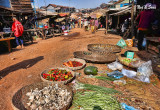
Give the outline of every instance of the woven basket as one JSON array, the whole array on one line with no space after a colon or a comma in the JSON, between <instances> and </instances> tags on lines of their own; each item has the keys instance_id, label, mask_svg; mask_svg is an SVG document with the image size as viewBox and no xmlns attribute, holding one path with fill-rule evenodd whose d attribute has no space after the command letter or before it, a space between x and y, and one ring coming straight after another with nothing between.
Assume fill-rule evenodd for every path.
<instances>
[{"instance_id":1,"label":"woven basket","mask_svg":"<svg viewBox=\"0 0 160 110\"><path fill-rule=\"evenodd\" d=\"M40 76L42 80L42 81L47 82L54 82L52 81L50 81L43 78L42 75L43 73L47 73L49 70L54 69L65 70L71 72L71 74L74 76L72 78L64 81L54 81L55 82L59 82L63 84L67 84L71 82L75 79L76 76L74 72L66 68L62 68L59 67L55 68L51 68L43 71L40 75Z\"/></svg>"},{"instance_id":2,"label":"woven basket","mask_svg":"<svg viewBox=\"0 0 160 110\"><path fill-rule=\"evenodd\" d=\"M121 52L121 47L117 46L118 45L104 44L89 44L88 46L88 50L94 52L108 52L117 53Z\"/></svg>"},{"instance_id":3,"label":"woven basket","mask_svg":"<svg viewBox=\"0 0 160 110\"><path fill-rule=\"evenodd\" d=\"M100 63L107 63L115 61L117 57L116 54L112 53L97 52L83 51L76 51L78 52L74 52L74 56L77 58L83 59L89 62Z\"/></svg>"},{"instance_id":4,"label":"woven basket","mask_svg":"<svg viewBox=\"0 0 160 110\"><path fill-rule=\"evenodd\" d=\"M71 97L73 97L73 92L71 88L67 86L62 84L62 83L55 82L53 83L42 82L40 83L33 83L35 84L28 85L24 87L23 87L15 93L12 99L12 105L14 110L30 110L30 109L27 104L29 101L28 96L26 96L26 93L31 91L32 90L36 89L37 88L40 90L47 86L55 86L53 85L58 84L58 87L65 89L67 89L67 91L71 93ZM70 99L69 103L64 107L60 110L68 110L72 102L72 99Z\"/></svg>"},{"instance_id":5,"label":"woven basket","mask_svg":"<svg viewBox=\"0 0 160 110\"><path fill-rule=\"evenodd\" d=\"M63 65L65 69L66 68L67 68L74 71L77 70L81 69L86 65L86 61L82 59L74 58L70 58L72 59L65 60L63 63L70 61L75 61L79 62L83 64L82 66L74 67L70 67Z\"/></svg>"},{"instance_id":6,"label":"woven basket","mask_svg":"<svg viewBox=\"0 0 160 110\"><path fill-rule=\"evenodd\" d=\"M124 65L128 67L135 68L136 69L140 66L135 66L131 63L127 62L124 62L124 59L128 59L130 58L122 57L122 55L121 53L118 57L119 62ZM141 64L145 62L146 61L139 60Z\"/></svg>"}]
</instances>

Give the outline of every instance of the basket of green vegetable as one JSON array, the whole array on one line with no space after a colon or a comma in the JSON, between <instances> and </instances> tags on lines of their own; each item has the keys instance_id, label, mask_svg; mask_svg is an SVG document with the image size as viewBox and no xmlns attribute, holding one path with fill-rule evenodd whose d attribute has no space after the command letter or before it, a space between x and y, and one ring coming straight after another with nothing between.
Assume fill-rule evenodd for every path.
<instances>
[{"instance_id":1,"label":"basket of green vegetable","mask_svg":"<svg viewBox=\"0 0 160 110\"><path fill-rule=\"evenodd\" d=\"M65 84L66 84L72 81L75 77L75 73L72 71L66 68L52 68L50 69L44 70L40 75L41 79L45 82L51 82L55 81L56 83L56 81L61 82Z\"/></svg>"},{"instance_id":2,"label":"basket of green vegetable","mask_svg":"<svg viewBox=\"0 0 160 110\"><path fill-rule=\"evenodd\" d=\"M118 56L118 60L121 61L119 62L128 67L134 68L137 68L142 65L145 61L143 61L138 58L134 58L132 59L124 57L124 55L122 54Z\"/></svg>"},{"instance_id":3,"label":"basket of green vegetable","mask_svg":"<svg viewBox=\"0 0 160 110\"><path fill-rule=\"evenodd\" d=\"M118 45L104 44L90 44L88 45L88 49L89 51L98 52L108 52L117 53L121 52L121 47L117 46Z\"/></svg>"},{"instance_id":4,"label":"basket of green vegetable","mask_svg":"<svg viewBox=\"0 0 160 110\"><path fill-rule=\"evenodd\" d=\"M78 51L74 52L74 57L77 58L83 59L89 62L100 63L106 63L115 61L117 57L115 53L111 53L99 52L83 51Z\"/></svg>"}]
</instances>

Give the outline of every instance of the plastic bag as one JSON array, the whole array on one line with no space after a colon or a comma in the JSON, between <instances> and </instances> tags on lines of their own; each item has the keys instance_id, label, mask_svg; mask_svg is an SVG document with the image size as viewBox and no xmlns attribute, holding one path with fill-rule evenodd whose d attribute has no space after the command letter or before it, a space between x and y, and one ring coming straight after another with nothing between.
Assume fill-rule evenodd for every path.
<instances>
[{"instance_id":1,"label":"plastic bag","mask_svg":"<svg viewBox=\"0 0 160 110\"><path fill-rule=\"evenodd\" d=\"M137 72L129 70L123 69L122 68L122 73L125 77L126 76L130 78L132 78L136 77Z\"/></svg>"},{"instance_id":2,"label":"plastic bag","mask_svg":"<svg viewBox=\"0 0 160 110\"><path fill-rule=\"evenodd\" d=\"M135 61L133 61L129 64L132 66L136 68L140 67L143 63L144 63L146 62L139 59L135 59Z\"/></svg>"},{"instance_id":3,"label":"plastic bag","mask_svg":"<svg viewBox=\"0 0 160 110\"><path fill-rule=\"evenodd\" d=\"M117 45L121 47L122 48L126 47L127 46L125 41L122 39L118 41Z\"/></svg>"},{"instance_id":4,"label":"plastic bag","mask_svg":"<svg viewBox=\"0 0 160 110\"><path fill-rule=\"evenodd\" d=\"M144 38L143 41L142 46L145 47L146 45L146 41L147 43L146 38Z\"/></svg>"},{"instance_id":5,"label":"plastic bag","mask_svg":"<svg viewBox=\"0 0 160 110\"><path fill-rule=\"evenodd\" d=\"M122 108L126 110L139 110L134 108L135 107L130 106L126 105L128 104L122 103L121 104Z\"/></svg>"},{"instance_id":6,"label":"plastic bag","mask_svg":"<svg viewBox=\"0 0 160 110\"><path fill-rule=\"evenodd\" d=\"M114 62L107 65L109 69L114 70L112 71L118 70L122 70L123 69L123 65L121 64L117 61Z\"/></svg>"},{"instance_id":7,"label":"plastic bag","mask_svg":"<svg viewBox=\"0 0 160 110\"><path fill-rule=\"evenodd\" d=\"M137 77L139 81L150 83L150 81L149 77L153 74L152 63L153 62L149 61L144 63L138 68L137 73Z\"/></svg>"},{"instance_id":8,"label":"plastic bag","mask_svg":"<svg viewBox=\"0 0 160 110\"><path fill-rule=\"evenodd\" d=\"M125 85L126 83L126 81L124 80L117 80L113 81L114 84L121 85Z\"/></svg>"},{"instance_id":9,"label":"plastic bag","mask_svg":"<svg viewBox=\"0 0 160 110\"><path fill-rule=\"evenodd\" d=\"M133 39L129 39L125 40L126 43L128 47L133 47Z\"/></svg>"},{"instance_id":10,"label":"plastic bag","mask_svg":"<svg viewBox=\"0 0 160 110\"><path fill-rule=\"evenodd\" d=\"M113 78L118 79L122 78L124 76L121 72L117 71L113 71L115 72L107 73L108 76Z\"/></svg>"}]
</instances>

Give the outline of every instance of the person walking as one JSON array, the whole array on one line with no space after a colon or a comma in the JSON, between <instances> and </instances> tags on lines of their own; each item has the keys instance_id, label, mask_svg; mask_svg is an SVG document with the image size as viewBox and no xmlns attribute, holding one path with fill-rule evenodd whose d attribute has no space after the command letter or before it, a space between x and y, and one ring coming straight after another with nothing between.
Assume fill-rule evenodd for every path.
<instances>
[{"instance_id":1,"label":"person walking","mask_svg":"<svg viewBox=\"0 0 160 110\"><path fill-rule=\"evenodd\" d=\"M85 31L89 30L88 29L88 20L86 18L84 22Z\"/></svg>"},{"instance_id":2,"label":"person walking","mask_svg":"<svg viewBox=\"0 0 160 110\"><path fill-rule=\"evenodd\" d=\"M14 17L11 19L13 20L12 29L13 32L16 40L17 48L19 48L21 44L21 49L22 48L24 48L23 42L23 38L22 37L24 29L22 24ZM12 37L12 34L11 35Z\"/></svg>"},{"instance_id":3,"label":"person walking","mask_svg":"<svg viewBox=\"0 0 160 110\"><path fill-rule=\"evenodd\" d=\"M154 18L154 14L152 10L150 10L150 7L153 5L151 3L147 3L145 6L146 9L144 11L140 12L141 13L137 16L136 21L139 21L138 28L138 49L140 50L144 50L144 48L142 46L143 41L145 37L145 36L147 33L149 29L150 26L151 28L151 23L153 22Z\"/></svg>"},{"instance_id":4,"label":"person walking","mask_svg":"<svg viewBox=\"0 0 160 110\"><path fill-rule=\"evenodd\" d=\"M99 22L97 18L95 20L95 30L97 31L99 26Z\"/></svg>"},{"instance_id":5,"label":"person walking","mask_svg":"<svg viewBox=\"0 0 160 110\"><path fill-rule=\"evenodd\" d=\"M92 34L95 33L95 22L93 17L90 22L90 25Z\"/></svg>"}]
</instances>

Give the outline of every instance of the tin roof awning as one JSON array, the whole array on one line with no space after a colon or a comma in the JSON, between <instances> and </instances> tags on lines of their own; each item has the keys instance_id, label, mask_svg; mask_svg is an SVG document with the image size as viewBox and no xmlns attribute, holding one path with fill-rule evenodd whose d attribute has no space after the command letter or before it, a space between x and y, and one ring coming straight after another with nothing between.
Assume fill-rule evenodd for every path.
<instances>
[{"instance_id":1,"label":"tin roof awning","mask_svg":"<svg viewBox=\"0 0 160 110\"><path fill-rule=\"evenodd\" d=\"M112 14L108 14L111 16L112 15L117 16L118 15L122 15L126 13L131 13L131 11L132 7L127 8L125 9Z\"/></svg>"}]
</instances>

